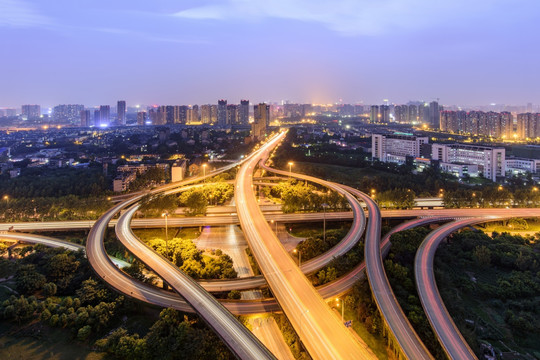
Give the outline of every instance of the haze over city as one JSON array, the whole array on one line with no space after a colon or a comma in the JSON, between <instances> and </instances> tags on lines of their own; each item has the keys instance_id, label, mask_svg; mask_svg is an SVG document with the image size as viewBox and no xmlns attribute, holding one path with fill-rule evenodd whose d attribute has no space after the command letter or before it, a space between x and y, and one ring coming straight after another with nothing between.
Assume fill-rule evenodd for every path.
<instances>
[{"instance_id":1,"label":"haze over city","mask_svg":"<svg viewBox=\"0 0 540 360\"><path fill-rule=\"evenodd\" d=\"M431 1L419 0L349 1L262 0L192 1L130 1L0 0L0 35L4 54L0 60L3 86L0 90L0 106L15 107L28 102L48 107L63 103L103 104L125 99L129 104L208 103L223 98L233 101L248 97L252 102L290 100L295 102L332 103L341 99L347 103L381 103L384 98L399 104L413 99L429 101L438 98L447 105L523 104L540 100L539 73L536 69L540 51L537 45L539 2L532 0Z\"/></svg>"},{"instance_id":2,"label":"haze over city","mask_svg":"<svg viewBox=\"0 0 540 360\"><path fill-rule=\"evenodd\" d=\"M131 0L0 0L0 348L0 359L139 360L400 360L540 360L540 95L539 0L332 0Z\"/></svg>"}]
</instances>

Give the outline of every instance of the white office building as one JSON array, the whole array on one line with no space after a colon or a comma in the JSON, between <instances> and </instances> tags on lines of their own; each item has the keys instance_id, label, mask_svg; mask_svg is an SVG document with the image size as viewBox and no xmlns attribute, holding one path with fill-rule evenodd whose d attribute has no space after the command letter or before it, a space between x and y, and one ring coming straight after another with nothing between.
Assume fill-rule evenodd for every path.
<instances>
[{"instance_id":1,"label":"white office building","mask_svg":"<svg viewBox=\"0 0 540 360\"><path fill-rule=\"evenodd\" d=\"M530 173L534 175L538 174L540 170L540 159L531 159L515 157L511 157L506 159L505 164L506 162L506 171L509 175L513 175L524 174Z\"/></svg>"},{"instance_id":2,"label":"white office building","mask_svg":"<svg viewBox=\"0 0 540 360\"><path fill-rule=\"evenodd\" d=\"M387 135L379 134L372 134L372 156L380 161L385 162L405 163L407 156L415 158L420 156L421 144L428 144L428 137L419 137L407 134L391 134Z\"/></svg>"},{"instance_id":3,"label":"white office building","mask_svg":"<svg viewBox=\"0 0 540 360\"><path fill-rule=\"evenodd\" d=\"M505 176L506 169L505 154L505 148L491 147L462 144L432 144L432 159L440 162L441 169L458 174L463 172L466 169L462 166L460 171L457 167L451 165L467 165L466 171L473 177L474 167L469 167L476 164L478 173L482 173L484 177L495 181L499 178Z\"/></svg>"}]
</instances>

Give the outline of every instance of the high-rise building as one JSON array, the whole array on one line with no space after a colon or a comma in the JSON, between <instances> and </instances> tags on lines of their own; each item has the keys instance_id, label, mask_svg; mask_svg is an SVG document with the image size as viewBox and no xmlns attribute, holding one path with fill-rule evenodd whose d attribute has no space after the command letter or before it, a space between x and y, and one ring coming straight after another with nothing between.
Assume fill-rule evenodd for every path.
<instances>
[{"instance_id":1,"label":"high-rise building","mask_svg":"<svg viewBox=\"0 0 540 360\"><path fill-rule=\"evenodd\" d=\"M381 105L380 107L379 105L380 115L380 122L386 124L390 122L390 107L387 105Z\"/></svg>"},{"instance_id":2,"label":"high-rise building","mask_svg":"<svg viewBox=\"0 0 540 360\"><path fill-rule=\"evenodd\" d=\"M41 115L41 109L40 105L22 105L22 115L26 120L30 120L39 118Z\"/></svg>"},{"instance_id":3,"label":"high-rise building","mask_svg":"<svg viewBox=\"0 0 540 360\"><path fill-rule=\"evenodd\" d=\"M188 124L197 123L199 120L199 108L197 105L193 105L193 106L188 108L186 114L187 115L186 119L186 123Z\"/></svg>"},{"instance_id":4,"label":"high-rise building","mask_svg":"<svg viewBox=\"0 0 540 360\"><path fill-rule=\"evenodd\" d=\"M379 106L375 105L373 105L371 106L370 119L370 123L376 123L380 122Z\"/></svg>"},{"instance_id":5,"label":"high-rise building","mask_svg":"<svg viewBox=\"0 0 540 360\"><path fill-rule=\"evenodd\" d=\"M147 113L143 111L137 113L137 125L141 126L146 124L147 117Z\"/></svg>"},{"instance_id":6,"label":"high-rise building","mask_svg":"<svg viewBox=\"0 0 540 360\"><path fill-rule=\"evenodd\" d=\"M201 121L203 124L210 124L211 122L211 105L205 104L206 105L201 105L200 109L200 113Z\"/></svg>"},{"instance_id":7,"label":"high-rise building","mask_svg":"<svg viewBox=\"0 0 540 360\"><path fill-rule=\"evenodd\" d=\"M100 125L103 126L108 126L110 122L110 105L101 105L100 108Z\"/></svg>"},{"instance_id":8,"label":"high-rise building","mask_svg":"<svg viewBox=\"0 0 540 360\"><path fill-rule=\"evenodd\" d=\"M239 119L238 112L238 106L234 104L228 104L227 107L227 125L236 125L238 122L238 117Z\"/></svg>"},{"instance_id":9,"label":"high-rise building","mask_svg":"<svg viewBox=\"0 0 540 360\"><path fill-rule=\"evenodd\" d=\"M199 106L197 105L193 105L191 109L192 110L191 115L191 122L199 122L200 120Z\"/></svg>"},{"instance_id":10,"label":"high-rise building","mask_svg":"<svg viewBox=\"0 0 540 360\"><path fill-rule=\"evenodd\" d=\"M523 113L517 115L517 137L523 140L530 139L534 139L540 136L540 113L535 114L531 113Z\"/></svg>"},{"instance_id":11,"label":"high-rise building","mask_svg":"<svg viewBox=\"0 0 540 360\"><path fill-rule=\"evenodd\" d=\"M158 107L150 108L148 112L148 118L150 121L152 125L165 125L167 120L167 114L165 105L160 107Z\"/></svg>"},{"instance_id":12,"label":"high-rise building","mask_svg":"<svg viewBox=\"0 0 540 360\"><path fill-rule=\"evenodd\" d=\"M416 123L419 121L418 114L418 106L414 104L409 104L408 107L408 118L410 123Z\"/></svg>"},{"instance_id":13,"label":"high-rise building","mask_svg":"<svg viewBox=\"0 0 540 360\"><path fill-rule=\"evenodd\" d=\"M270 105L263 103L254 106L254 121L252 125L252 136L259 140L263 139L266 134L267 127L270 121Z\"/></svg>"},{"instance_id":14,"label":"high-rise building","mask_svg":"<svg viewBox=\"0 0 540 360\"><path fill-rule=\"evenodd\" d=\"M354 115L359 116L357 115L362 115L364 112L364 106L361 104L355 104L354 107Z\"/></svg>"},{"instance_id":15,"label":"high-rise building","mask_svg":"<svg viewBox=\"0 0 540 360\"><path fill-rule=\"evenodd\" d=\"M395 120L396 122L401 123L409 123L409 115L408 106L406 105L398 105L394 107Z\"/></svg>"},{"instance_id":16,"label":"high-rise building","mask_svg":"<svg viewBox=\"0 0 540 360\"><path fill-rule=\"evenodd\" d=\"M99 109L95 109L93 113L93 121L92 125L98 127L100 126L100 111Z\"/></svg>"},{"instance_id":17,"label":"high-rise building","mask_svg":"<svg viewBox=\"0 0 540 360\"><path fill-rule=\"evenodd\" d=\"M217 125L222 127L227 125L227 100L220 100L218 101L217 110Z\"/></svg>"},{"instance_id":18,"label":"high-rise building","mask_svg":"<svg viewBox=\"0 0 540 360\"><path fill-rule=\"evenodd\" d=\"M509 139L513 137L514 132L513 115L509 112L503 112L501 113L500 122L500 128L499 130L498 137Z\"/></svg>"},{"instance_id":19,"label":"high-rise building","mask_svg":"<svg viewBox=\"0 0 540 360\"><path fill-rule=\"evenodd\" d=\"M120 126L126 125L126 109L127 111L126 105L126 101L121 100L117 102L117 125L122 125Z\"/></svg>"},{"instance_id":20,"label":"high-rise building","mask_svg":"<svg viewBox=\"0 0 540 360\"><path fill-rule=\"evenodd\" d=\"M430 127L434 129L438 129L440 125L440 114L439 105L437 101L432 101L429 105L429 121Z\"/></svg>"},{"instance_id":21,"label":"high-rise building","mask_svg":"<svg viewBox=\"0 0 540 360\"><path fill-rule=\"evenodd\" d=\"M249 123L249 100L241 100L239 108L239 123L242 125L248 125Z\"/></svg>"},{"instance_id":22,"label":"high-rise building","mask_svg":"<svg viewBox=\"0 0 540 360\"><path fill-rule=\"evenodd\" d=\"M92 125L91 112L90 110L82 110L80 113L80 126L83 127L88 127Z\"/></svg>"},{"instance_id":23,"label":"high-rise building","mask_svg":"<svg viewBox=\"0 0 540 360\"><path fill-rule=\"evenodd\" d=\"M53 112L53 120L58 123L65 123L78 124L80 121L80 112L85 109L83 105L73 104L69 104L67 105L59 105L54 107Z\"/></svg>"}]
</instances>

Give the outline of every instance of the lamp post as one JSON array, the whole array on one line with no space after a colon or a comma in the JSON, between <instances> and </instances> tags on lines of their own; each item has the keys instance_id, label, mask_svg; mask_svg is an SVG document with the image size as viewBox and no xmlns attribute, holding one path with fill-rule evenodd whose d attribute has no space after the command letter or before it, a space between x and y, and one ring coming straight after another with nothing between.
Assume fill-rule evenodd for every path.
<instances>
[{"instance_id":1,"label":"lamp post","mask_svg":"<svg viewBox=\"0 0 540 360\"><path fill-rule=\"evenodd\" d=\"M342 309L341 316L342 314L341 318L343 324L344 321L344 311L345 305L343 300L341 300L341 311ZM339 308L340 304L340 299L338 298L336 298L337 305Z\"/></svg>"},{"instance_id":2,"label":"lamp post","mask_svg":"<svg viewBox=\"0 0 540 360\"><path fill-rule=\"evenodd\" d=\"M270 221L273 225L275 222L275 233L277 237L277 221L272 220Z\"/></svg>"},{"instance_id":3,"label":"lamp post","mask_svg":"<svg viewBox=\"0 0 540 360\"><path fill-rule=\"evenodd\" d=\"M288 162L289 168L289 178L291 177L292 173L292 168L293 162Z\"/></svg>"},{"instance_id":4,"label":"lamp post","mask_svg":"<svg viewBox=\"0 0 540 360\"><path fill-rule=\"evenodd\" d=\"M205 176L206 174L206 168L207 164L202 164L203 170L203 174L204 182L206 182Z\"/></svg>"},{"instance_id":5,"label":"lamp post","mask_svg":"<svg viewBox=\"0 0 540 360\"><path fill-rule=\"evenodd\" d=\"M166 244L166 248L167 258L169 254L168 243L168 218L169 214L168 211L164 211L161 216L165 218L165 226Z\"/></svg>"},{"instance_id":6,"label":"lamp post","mask_svg":"<svg viewBox=\"0 0 540 360\"><path fill-rule=\"evenodd\" d=\"M323 242L327 241L326 240L326 209L329 205L327 203L323 203L321 206L323 207Z\"/></svg>"}]
</instances>

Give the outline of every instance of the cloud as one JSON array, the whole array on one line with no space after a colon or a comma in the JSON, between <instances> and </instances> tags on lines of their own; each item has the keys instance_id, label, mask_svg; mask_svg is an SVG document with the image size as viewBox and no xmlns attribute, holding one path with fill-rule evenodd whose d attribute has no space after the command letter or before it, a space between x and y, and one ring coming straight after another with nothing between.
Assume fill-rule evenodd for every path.
<instances>
[{"instance_id":1,"label":"cloud","mask_svg":"<svg viewBox=\"0 0 540 360\"><path fill-rule=\"evenodd\" d=\"M30 4L22 0L0 0L0 26L20 28L24 28L50 25L52 20L38 13L38 11Z\"/></svg>"},{"instance_id":2,"label":"cloud","mask_svg":"<svg viewBox=\"0 0 540 360\"><path fill-rule=\"evenodd\" d=\"M216 4L191 8L172 14L180 18L199 20L237 20L250 21L271 18L286 19L319 24L344 35L374 35L396 30L409 30L422 29L446 22L457 21L476 16L480 16L494 7L506 4L510 4L510 0L451 0L340 0L223 0ZM515 0L519 2L528 2L528 0Z\"/></svg>"}]
</instances>

